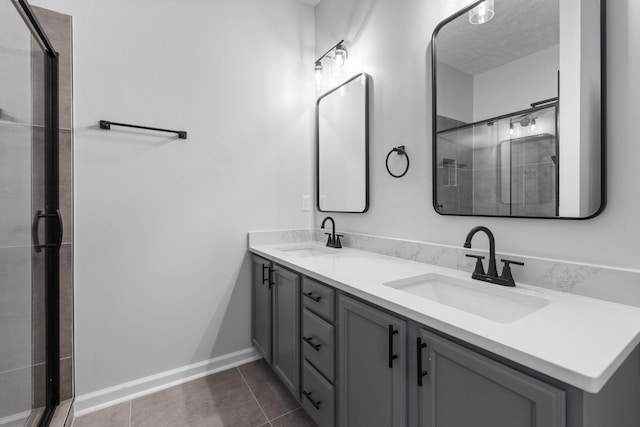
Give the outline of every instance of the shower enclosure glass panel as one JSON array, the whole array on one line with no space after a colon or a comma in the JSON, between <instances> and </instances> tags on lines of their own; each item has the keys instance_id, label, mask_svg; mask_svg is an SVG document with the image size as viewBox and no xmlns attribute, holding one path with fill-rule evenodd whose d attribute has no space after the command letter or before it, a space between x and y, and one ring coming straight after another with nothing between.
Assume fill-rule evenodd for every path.
<instances>
[{"instance_id":1,"label":"shower enclosure glass panel","mask_svg":"<svg viewBox=\"0 0 640 427\"><path fill-rule=\"evenodd\" d=\"M19 3L4 1L0 3L0 426L35 426L47 421L56 402L56 367L51 366L51 347L56 337L46 302L55 296L57 280L52 262L57 262L57 247L44 248L37 245L38 240L45 245L53 236L49 220L50 212L58 208L50 196L54 190L48 177L55 166L51 159L57 148L52 136L57 124L52 119L51 94L51 62L40 41L34 38Z\"/></svg>"},{"instance_id":2,"label":"shower enclosure glass panel","mask_svg":"<svg viewBox=\"0 0 640 427\"><path fill-rule=\"evenodd\" d=\"M450 121L441 123L444 130L437 132L437 182L438 208L441 213L447 213L468 215L558 217L558 158L559 154L557 134L558 110L557 103L471 124L463 124Z\"/></svg>"}]
</instances>

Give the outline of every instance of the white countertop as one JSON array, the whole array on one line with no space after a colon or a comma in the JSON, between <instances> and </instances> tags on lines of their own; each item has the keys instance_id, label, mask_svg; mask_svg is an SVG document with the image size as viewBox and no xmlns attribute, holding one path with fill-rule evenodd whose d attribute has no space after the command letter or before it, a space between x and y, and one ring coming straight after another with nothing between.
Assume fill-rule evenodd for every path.
<instances>
[{"instance_id":1,"label":"white countertop","mask_svg":"<svg viewBox=\"0 0 640 427\"><path fill-rule=\"evenodd\" d=\"M478 285L496 287L508 292L538 296L549 299L552 303L512 323L498 323L382 284L384 283L430 273L435 273L458 278L468 278L470 274L450 269L348 248L336 249L334 254L302 257L297 253L278 250L298 246L324 246L316 242L250 245L250 251L327 284L420 323L591 393L598 393L604 385L640 341L640 309L576 295L519 284L513 289L476 281Z\"/></svg>"}]
</instances>

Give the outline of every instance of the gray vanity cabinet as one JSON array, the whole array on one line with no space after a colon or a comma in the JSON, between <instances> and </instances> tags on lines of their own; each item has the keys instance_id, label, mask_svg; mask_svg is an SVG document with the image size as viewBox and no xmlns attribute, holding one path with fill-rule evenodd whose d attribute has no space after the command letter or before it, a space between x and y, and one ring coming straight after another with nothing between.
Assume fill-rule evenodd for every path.
<instances>
[{"instance_id":1,"label":"gray vanity cabinet","mask_svg":"<svg viewBox=\"0 0 640 427\"><path fill-rule=\"evenodd\" d=\"M418 386L419 419L420 427L565 427L565 392L555 387L517 371L420 328L416 345L422 345L418 353L422 359L422 386ZM416 376L414 384L418 385L419 380Z\"/></svg>"},{"instance_id":2,"label":"gray vanity cabinet","mask_svg":"<svg viewBox=\"0 0 640 427\"><path fill-rule=\"evenodd\" d=\"M425 326L401 317L254 255L252 259L253 314L252 339L255 347L264 357L319 427L636 427L640 427L640 346L633 351L598 394L591 394L500 358L494 359L484 353L428 330Z\"/></svg>"},{"instance_id":3,"label":"gray vanity cabinet","mask_svg":"<svg viewBox=\"0 0 640 427\"><path fill-rule=\"evenodd\" d=\"M303 361L301 405L315 422L318 427L335 427L335 304L335 292L333 288L304 277L302 284L302 354Z\"/></svg>"},{"instance_id":4,"label":"gray vanity cabinet","mask_svg":"<svg viewBox=\"0 0 640 427\"><path fill-rule=\"evenodd\" d=\"M300 304L300 276L295 273L256 255L252 255L252 312L252 341L255 348L272 367L276 373L295 396L299 398L300 370Z\"/></svg>"},{"instance_id":5,"label":"gray vanity cabinet","mask_svg":"<svg viewBox=\"0 0 640 427\"><path fill-rule=\"evenodd\" d=\"M300 276L280 266L275 264L272 272L273 288L273 338L272 367L296 398L300 395L299 387L300 379Z\"/></svg>"},{"instance_id":6,"label":"gray vanity cabinet","mask_svg":"<svg viewBox=\"0 0 640 427\"><path fill-rule=\"evenodd\" d=\"M272 321L271 280L270 276L271 270L271 262L255 255L252 255L252 310L253 314L252 319L252 340L253 344L256 349L268 363L271 363L271 346L272 336L271 319Z\"/></svg>"},{"instance_id":7,"label":"gray vanity cabinet","mask_svg":"<svg viewBox=\"0 0 640 427\"><path fill-rule=\"evenodd\" d=\"M406 322L385 312L341 294L338 300L338 378L337 383L338 427L406 427Z\"/></svg>"}]
</instances>

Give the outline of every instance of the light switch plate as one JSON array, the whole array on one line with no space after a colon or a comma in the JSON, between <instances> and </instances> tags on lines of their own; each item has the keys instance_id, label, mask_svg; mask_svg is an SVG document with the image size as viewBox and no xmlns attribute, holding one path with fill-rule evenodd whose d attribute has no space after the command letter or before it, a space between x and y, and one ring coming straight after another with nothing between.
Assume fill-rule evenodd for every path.
<instances>
[{"instance_id":1,"label":"light switch plate","mask_svg":"<svg viewBox=\"0 0 640 427\"><path fill-rule=\"evenodd\" d=\"M303 211L307 212L311 210L311 196L309 195L303 195L302 198L302 211Z\"/></svg>"}]
</instances>

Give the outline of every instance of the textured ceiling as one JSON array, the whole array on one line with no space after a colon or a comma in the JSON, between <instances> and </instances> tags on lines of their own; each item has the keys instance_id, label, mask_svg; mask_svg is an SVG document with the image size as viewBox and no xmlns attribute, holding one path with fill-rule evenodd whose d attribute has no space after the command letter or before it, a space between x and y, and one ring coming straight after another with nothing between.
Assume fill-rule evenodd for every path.
<instances>
[{"instance_id":1,"label":"textured ceiling","mask_svg":"<svg viewBox=\"0 0 640 427\"><path fill-rule=\"evenodd\" d=\"M464 14L443 27L437 36L436 41L437 60L471 75L476 75L552 46L559 44L559 0L495 0L495 17L488 22L480 25L469 24L468 14Z\"/></svg>"}]
</instances>

